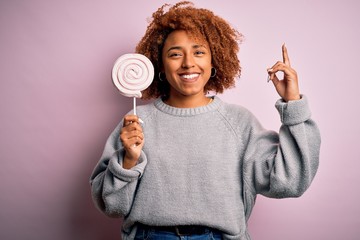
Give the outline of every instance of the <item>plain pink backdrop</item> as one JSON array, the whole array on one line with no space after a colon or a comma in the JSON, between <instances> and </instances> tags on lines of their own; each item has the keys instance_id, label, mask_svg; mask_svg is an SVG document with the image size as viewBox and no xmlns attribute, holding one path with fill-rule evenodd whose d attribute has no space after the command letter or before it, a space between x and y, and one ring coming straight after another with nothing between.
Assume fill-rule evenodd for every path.
<instances>
[{"instance_id":1,"label":"plain pink backdrop","mask_svg":"<svg viewBox=\"0 0 360 240\"><path fill-rule=\"evenodd\" d=\"M112 85L110 74L115 59L125 53L133 52L147 25L146 19L166 1L65 0L61 1L35 0L30 1L10 0L0 0L0 7L0 189L0 239L8 240L29 239L70 240L85 239L90 240L119 239L121 220L108 218L95 209L90 196L89 177L102 152L106 138L125 113L131 109L131 100L120 95ZM360 109L358 101L360 84L359 79L360 35L359 30L360 14L360 2L348 0L318 1L288 1L284 0L262 1L207 1L195 1L196 6L208 8L226 19L246 37L239 54L243 70L242 76L237 82L237 87L219 96L224 100L246 106L258 117L266 128L279 129L279 117L273 105L278 97L271 83L266 83L266 68L281 59L281 44L286 42L292 64L299 74L301 91L310 99L313 117L317 121L322 134L321 165L311 188L299 199L274 200L259 196L249 224L249 229L254 240L310 239L329 240L358 240L360 233L360 211L359 202L360 192L359 121Z\"/></svg>"}]
</instances>

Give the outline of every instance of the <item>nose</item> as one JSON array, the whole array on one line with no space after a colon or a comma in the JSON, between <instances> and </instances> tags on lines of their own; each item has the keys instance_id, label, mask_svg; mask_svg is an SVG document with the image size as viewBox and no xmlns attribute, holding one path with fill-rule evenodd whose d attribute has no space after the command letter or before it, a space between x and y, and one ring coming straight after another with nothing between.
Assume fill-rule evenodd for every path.
<instances>
[{"instance_id":1,"label":"nose","mask_svg":"<svg viewBox=\"0 0 360 240\"><path fill-rule=\"evenodd\" d=\"M193 56L192 56L188 54L186 55L185 55L183 59L182 68L187 69L194 67L195 65Z\"/></svg>"}]
</instances>

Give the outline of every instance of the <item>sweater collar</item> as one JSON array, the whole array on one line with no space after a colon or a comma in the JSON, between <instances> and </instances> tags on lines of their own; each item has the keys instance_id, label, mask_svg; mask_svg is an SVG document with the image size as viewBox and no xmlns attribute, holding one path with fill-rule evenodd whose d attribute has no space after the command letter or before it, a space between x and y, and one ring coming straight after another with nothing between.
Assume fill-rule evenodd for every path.
<instances>
[{"instance_id":1,"label":"sweater collar","mask_svg":"<svg viewBox=\"0 0 360 240\"><path fill-rule=\"evenodd\" d=\"M218 109L221 103L221 99L216 96L213 96L213 101L210 103L206 105L200 107L192 108L181 108L173 107L164 103L162 99L160 98L156 99L154 102L155 107L161 111L168 114L180 116L192 116L200 114L205 113Z\"/></svg>"}]
</instances>

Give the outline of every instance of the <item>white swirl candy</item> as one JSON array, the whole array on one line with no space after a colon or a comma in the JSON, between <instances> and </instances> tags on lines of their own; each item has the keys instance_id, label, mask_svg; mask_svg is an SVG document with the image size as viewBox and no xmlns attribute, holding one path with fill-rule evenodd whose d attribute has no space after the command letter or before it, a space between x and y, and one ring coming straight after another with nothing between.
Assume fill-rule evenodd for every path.
<instances>
[{"instance_id":1,"label":"white swirl candy","mask_svg":"<svg viewBox=\"0 0 360 240\"><path fill-rule=\"evenodd\" d=\"M154 68L150 60L145 56L141 54L124 54L116 60L112 72L112 78L113 82L123 96L140 98L142 96L141 91L145 89L152 83L154 76Z\"/></svg>"}]
</instances>

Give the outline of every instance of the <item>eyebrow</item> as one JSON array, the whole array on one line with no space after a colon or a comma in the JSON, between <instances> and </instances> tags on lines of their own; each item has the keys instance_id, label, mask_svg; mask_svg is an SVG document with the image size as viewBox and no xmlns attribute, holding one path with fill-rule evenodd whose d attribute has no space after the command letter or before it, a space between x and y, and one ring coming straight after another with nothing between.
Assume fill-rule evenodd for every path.
<instances>
[{"instance_id":1,"label":"eyebrow","mask_svg":"<svg viewBox=\"0 0 360 240\"><path fill-rule=\"evenodd\" d=\"M168 52L172 50L180 50L183 48L180 46L172 46L174 47L170 47L167 51ZM206 46L204 45L196 44L192 46L193 49L197 49L202 47L206 48Z\"/></svg>"}]
</instances>

